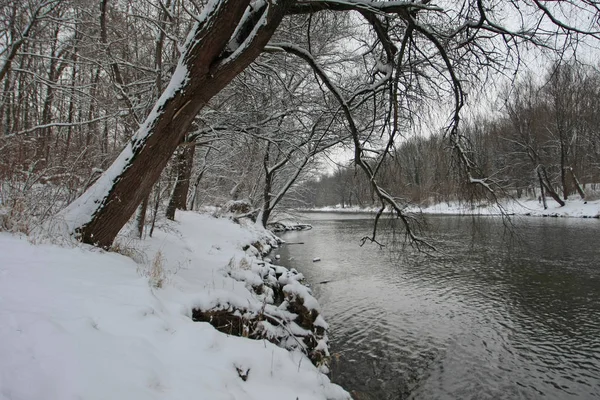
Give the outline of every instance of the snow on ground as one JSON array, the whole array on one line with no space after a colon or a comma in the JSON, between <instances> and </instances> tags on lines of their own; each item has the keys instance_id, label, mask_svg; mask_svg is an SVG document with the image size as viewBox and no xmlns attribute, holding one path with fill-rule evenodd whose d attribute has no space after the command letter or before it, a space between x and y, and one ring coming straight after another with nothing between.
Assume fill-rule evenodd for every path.
<instances>
[{"instance_id":1,"label":"snow on ground","mask_svg":"<svg viewBox=\"0 0 600 400\"><path fill-rule=\"evenodd\" d=\"M26 238L0 232L0 400L135 399L349 399L348 394L316 369L303 354L282 349L269 342L225 335L207 323L191 321L192 308L223 303L249 305L261 303L244 283L229 277L223 270L236 263L229 261L246 259L252 264L259 260L241 248L264 237L266 232L253 226L242 227L230 221L187 212L178 214L179 223L169 223L165 229L156 231L153 238L134 243L137 249L129 250L142 264L120 254L106 252L83 245L67 248L49 244L32 245ZM153 261L164 268L162 274L151 273ZM148 280L162 281L162 288L153 287ZM127 252L127 243L120 246ZM247 380L240 377L247 372Z\"/></svg>"},{"instance_id":2,"label":"snow on ground","mask_svg":"<svg viewBox=\"0 0 600 400\"><path fill-rule=\"evenodd\" d=\"M565 206L561 207L550 199L547 199L548 208L544 209L542 204L537 200L526 200L514 201L508 200L501 203L505 213L519 215L544 216L577 217L585 217L592 218L600 216L600 200L586 202L581 200L570 200L566 202ZM467 215L479 214L482 215L501 215L501 210L493 205L478 205L460 204L456 202L450 203L442 203L421 209L422 212L428 214L444 214Z\"/></svg>"},{"instance_id":3,"label":"snow on ground","mask_svg":"<svg viewBox=\"0 0 600 400\"><path fill-rule=\"evenodd\" d=\"M551 199L547 199L548 208L544 210L543 205L537 200L530 199L516 201L506 200L501 203L505 213L519 215L542 216L573 217L600 218L600 200L589 201L577 200L571 200L567 201L564 207L561 207ZM472 204L455 202L450 202L446 203L441 203L422 208L416 207L409 207L406 211L413 212L421 212L425 214L471 215L500 215L501 211L498 207L491 205ZM378 208L368 207L364 208L356 207L350 207L342 208L338 206L327 207L308 209L304 211L335 212L347 212L351 213L364 212L377 212Z\"/></svg>"}]
</instances>

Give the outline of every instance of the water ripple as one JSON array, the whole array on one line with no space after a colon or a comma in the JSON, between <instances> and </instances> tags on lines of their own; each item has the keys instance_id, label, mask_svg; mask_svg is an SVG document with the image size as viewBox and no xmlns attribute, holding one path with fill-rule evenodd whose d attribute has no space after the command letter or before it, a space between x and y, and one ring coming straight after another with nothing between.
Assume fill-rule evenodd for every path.
<instances>
[{"instance_id":1,"label":"water ripple","mask_svg":"<svg viewBox=\"0 0 600 400\"><path fill-rule=\"evenodd\" d=\"M312 282L331 281L314 287L331 327L333 363L332 379L365 398L388 399L600 399L600 271L595 262L600 256L600 247L589 240L600 235L598 222L578 221L574 226L563 220L543 221L536 220L525 228L525 238L536 238L517 245L507 245L502 238L503 227L499 220L490 219L478 227L473 227L470 219L443 217L434 221L445 248L443 255L433 258L426 258L405 248L393 253L358 247L356 240L371 222L348 219L313 221L314 229L308 233L292 233L289 241L297 241L300 236L306 245L283 248L282 258L294 257L294 265ZM322 263L312 264L309 260L317 256L323 259Z\"/></svg>"}]
</instances>

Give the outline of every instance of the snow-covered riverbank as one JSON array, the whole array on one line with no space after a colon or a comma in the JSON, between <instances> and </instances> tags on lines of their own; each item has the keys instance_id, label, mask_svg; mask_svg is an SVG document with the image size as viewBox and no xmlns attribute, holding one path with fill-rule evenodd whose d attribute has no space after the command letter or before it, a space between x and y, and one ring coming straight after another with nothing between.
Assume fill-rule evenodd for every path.
<instances>
[{"instance_id":1,"label":"snow-covered riverbank","mask_svg":"<svg viewBox=\"0 0 600 400\"><path fill-rule=\"evenodd\" d=\"M33 399L254 399L348 399L349 395L320 372L299 349L304 348L303 338L317 339L313 351L326 353L325 336L311 333L301 321L309 317L320 331L327 325L318 314L319 304L298 281L301 276L263 261L259 253L267 251L274 243L269 233L252 225L243 227L228 220L188 212L178 214L178 222L168 224L144 241L121 242L121 251L132 258L86 246L62 247L51 244L31 244L27 238L0 232L0 400ZM240 329L232 334L221 333L209 323L194 321L199 313L211 319L210 310L230 311L242 324L218 327L222 331ZM277 346L266 339L251 340L237 335L252 337L261 334L291 350ZM276 300L274 285L280 285L283 298Z\"/></svg>"},{"instance_id":2,"label":"snow-covered riverbank","mask_svg":"<svg viewBox=\"0 0 600 400\"><path fill-rule=\"evenodd\" d=\"M544 209L541 203L537 200L522 200L518 201L503 201L502 205L504 213L514 215L552 217L600 218L600 200L591 201L573 200L567 201L565 206L561 207L557 204L552 203L548 199L548 208ZM471 204L454 202L448 203L441 203L422 208L416 207L406 208L410 212L421 212L426 214L469 215L501 215L502 210L494 205ZM344 208L335 206L329 207L303 209L298 211L323 212L375 213L379 209L371 207L348 207Z\"/></svg>"},{"instance_id":3,"label":"snow-covered riverbank","mask_svg":"<svg viewBox=\"0 0 600 400\"><path fill-rule=\"evenodd\" d=\"M537 200L524 200L520 201L505 201L501 203L505 213L510 214L526 216L559 217L598 218L600 215L600 201L591 201L587 202L580 200L570 200L566 202L565 206L561 207L557 204L548 202L548 208L544 209L542 204ZM453 203L438 204L422 209L422 213L433 214L474 215L500 215L501 211L498 207L489 205L473 205Z\"/></svg>"}]
</instances>

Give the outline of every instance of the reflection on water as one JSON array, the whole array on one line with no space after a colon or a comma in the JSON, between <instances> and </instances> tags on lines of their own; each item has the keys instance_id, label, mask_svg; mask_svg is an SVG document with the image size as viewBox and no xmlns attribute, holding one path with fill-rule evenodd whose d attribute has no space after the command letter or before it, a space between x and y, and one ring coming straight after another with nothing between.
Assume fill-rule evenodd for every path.
<instances>
[{"instance_id":1,"label":"reflection on water","mask_svg":"<svg viewBox=\"0 0 600 400\"><path fill-rule=\"evenodd\" d=\"M284 240L306 244L282 246L281 262L304 273L320 301L331 328L330 338L334 355L333 380L367 398L383 399L588 399L600 397L600 220L531 218L518 221L520 240L506 234L502 221L496 218L481 218L475 223L468 217L430 217L429 221L441 251L433 257L422 256L409 247L388 251L372 246L359 247L360 238L372 229L371 221L357 216L334 214L306 214L314 227L312 231L286 233ZM310 262L315 256L323 260L318 263Z\"/></svg>"}]
</instances>

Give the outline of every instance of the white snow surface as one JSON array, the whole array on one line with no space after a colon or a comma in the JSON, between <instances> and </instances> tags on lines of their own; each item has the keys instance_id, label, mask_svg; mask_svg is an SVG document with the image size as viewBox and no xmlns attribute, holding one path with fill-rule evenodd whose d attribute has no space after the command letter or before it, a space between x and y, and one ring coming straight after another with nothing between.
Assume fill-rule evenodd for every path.
<instances>
[{"instance_id":1,"label":"white snow surface","mask_svg":"<svg viewBox=\"0 0 600 400\"><path fill-rule=\"evenodd\" d=\"M548 209L544 209L542 204L537 200L504 201L501 203L506 213L518 215L543 216L576 217L586 217L593 218L600 215L600 200L590 201L586 202L582 200L568 200L562 208L549 197L547 200ZM422 209L422 213L432 214L479 215L500 215L501 211L495 205L476 205L454 203L441 203Z\"/></svg>"},{"instance_id":2,"label":"white snow surface","mask_svg":"<svg viewBox=\"0 0 600 400\"><path fill-rule=\"evenodd\" d=\"M309 311L314 310L320 312L320 307L316 299L312 295L311 290L297 281L295 280L286 280L287 284L283 288L283 292L287 295L298 298L298 297L302 299L302 303ZM280 280L281 283L281 277Z\"/></svg>"},{"instance_id":3,"label":"white snow surface","mask_svg":"<svg viewBox=\"0 0 600 400\"><path fill-rule=\"evenodd\" d=\"M600 215L600 200L587 201L576 199L566 201L565 206L561 207L550 198L547 198L548 209L544 209L542 204L536 199L521 200L517 201L509 200L505 200L500 202L506 214L538 216L577 217L598 218ZM441 203L426 207L420 208L416 206L408 207L406 212L421 212L425 214L472 215L501 215L501 211L497 206L490 204L473 204L453 202ZM352 207L330 206L321 208L303 209L306 211L358 213L363 212L374 213L378 211L378 207Z\"/></svg>"},{"instance_id":4,"label":"white snow surface","mask_svg":"<svg viewBox=\"0 0 600 400\"><path fill-rule=\"evenodd\" d=\"M349 395L316 369L302 353L285 350L269 342L230 336L219 332L208 323L191 321L191 311L193 307L226 304L260 307L260 300L248 290L244 281L236 281L225 272L236 265L229 261L245 259L250 267L242 273L252 280L251 272L261 273L262 262L241 247L265 237L266 233L254 225L243 227L225 219L186 212L177 214L179 222L168 225L168 229L155 231L154 237L137 243L139 257L147 261L139 264L127 257L86 246L67 248L49 244L33 245L25 238L0 232L0 400L137 399L303 399L350 399ZM162 289L149 285L148 271L158 251L161 257L165 275ZM248 371L247 381L243 381L237 370Z\"/></svg>"}]
</instances>

